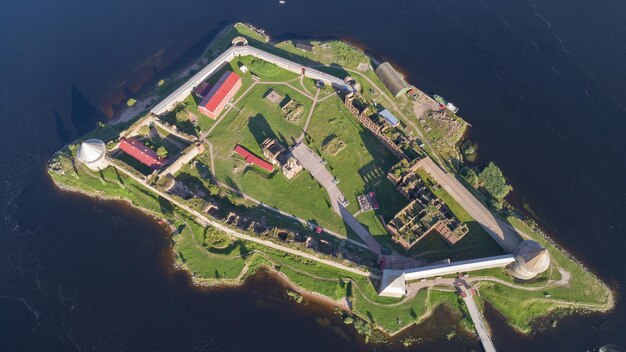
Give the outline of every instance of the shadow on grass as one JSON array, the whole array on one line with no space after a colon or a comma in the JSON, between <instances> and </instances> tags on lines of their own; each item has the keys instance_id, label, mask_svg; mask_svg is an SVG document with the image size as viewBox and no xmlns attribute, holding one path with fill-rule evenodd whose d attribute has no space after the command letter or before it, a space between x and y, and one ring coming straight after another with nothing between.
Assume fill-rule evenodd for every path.
<instances>
[{"instance_id":1,"label":"shadow on grass","mask_svg":"<svg viewBox=\"0 0 626 352\"><path fill-rule=\"evenodd\" d=\"M435 232L432 232L415 244L408 252L414 257L432 262L448 259L455 261L486 257L504 254L502 249L482 228L476 221L466 223L470 231L465 236L454 245L450 246Z\"/></svg>"},{"instance_id":2,"label":"shadow on grass","mask_svg":"<svg viewBox=\"0 0 626 352\"><path fill-rule=\"evenodd\" d=\"M270 138L278 140L283 144L287 144L283 137L280 139L273 130L267 120L262 114L258 113L249 119L248 127L258 145L261 145L265 139Z\"/></svg>"},{"instance_id":3,"label":"shadow on grass","mask_svg":"<svg viewBox=\"0 0 626 352\"><path fill-rule=\"evenodd\" d=\"M173 207L171 203L168 200L161 196L159 196L158 199L160 210L163 214L168 215L172 215L173 213Z\"/></svg>"}]
</instances>

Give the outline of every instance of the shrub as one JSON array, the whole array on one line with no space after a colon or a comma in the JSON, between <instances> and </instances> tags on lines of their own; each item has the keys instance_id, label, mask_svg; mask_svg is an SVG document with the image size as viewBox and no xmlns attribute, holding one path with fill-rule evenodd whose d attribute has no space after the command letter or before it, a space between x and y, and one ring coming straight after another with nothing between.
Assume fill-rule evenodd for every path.
<instances>
[{"instance_id":1,"label":"shrub","mask_svg":"<svg viewBox=\"0 0 626 352\"><path fill-rule=\"evenodd\" d=\"M150 133L150 127L147 125L142 125L138 130L139 135L147 137Z\"/></svg>"},{"instance_id":2,"label":"shrub","mask_svg":"<svg viewBox=\"0 0 626 352\"><path fill-rule=\"evenodd\" d=\"M506 183L504 176L499 168L494 164L491 161L486 168L482 171L478 177L481 186L496 200L501 201L512 189L512 187Z\"/></svg>"},{"instance_id":3,"label":"shrub","mask_svg":"<svg viewBox=\"0 0 626 352\"><path fill-rule=\"evenodd\" d=\"M220 193L220 189L219 186L215 185L216 184L212 184L208 187L209 193L210 195L215 196L219 194Z\"/></svg>"},{"instance_id":4,"label":"shrub","mask_svg":"<svg viewBox=\"0 0 626 352\"><path fill-rule=\"evenodd\" d=\"M159 146L157 149L156 153L159 158L166 158L168 154L168 151L163 146Z\"/></svg>"}]
</instances>

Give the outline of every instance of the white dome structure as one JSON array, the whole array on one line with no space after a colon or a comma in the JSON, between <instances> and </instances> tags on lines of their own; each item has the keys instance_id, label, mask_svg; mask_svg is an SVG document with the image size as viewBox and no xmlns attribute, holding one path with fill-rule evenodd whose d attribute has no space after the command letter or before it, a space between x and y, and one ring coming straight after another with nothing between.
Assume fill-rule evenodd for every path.
<instances>
[{"instance_id":1,"label":"white dome structure","mask_svg":"<svg viewBox=\"0 0 626 352\"><path fill-rule=\"evenodd\" d=\"M528 280L547 270L550 264L550 259L548 251L537 242L532 240L525 240L520 243L515 255L515 261L508 268L510 274L516 278L523 280Z\"/></svg>"},{"instance_id":2,"label":"white dome structure","mask_svg":"<svg viewBox=\"0 0 626 352\"><path fill-rule=\"evenodd\" d=\"M106 159L106 146L102 140L96 139L90 139L83 142L79 147L77 151L76 158L82 163L88 167L93 170L100 170L105 168L109 165Z\"/></svg>"}]
</instances>

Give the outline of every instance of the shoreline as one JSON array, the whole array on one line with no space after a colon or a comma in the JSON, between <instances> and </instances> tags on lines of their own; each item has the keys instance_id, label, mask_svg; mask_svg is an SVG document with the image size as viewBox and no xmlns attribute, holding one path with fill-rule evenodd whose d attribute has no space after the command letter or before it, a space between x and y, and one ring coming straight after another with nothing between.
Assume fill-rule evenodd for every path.
<instances>
[{"instance_id":1,"label":"shoreline","mask_svg":"<svg viewBox=\"0 0 626 352\"><path fill-rule=\"evenodd\" d=\"M594 309L581 303L562 304L546 312L546 317L557 314L562 310L573 312L589 313L596 312L605 313L615 308L615 298L617 293L614 288L609 286L577 259L564 249L537 226L530 226L526 221L531 219L523 215L518 209L511 207L513 211L511 215L527 226L557 250L609 290L610 294L606 304ZM249 268L247 263L237 278L229 279L204 279L195 277L191 269L174 258L174 267L186 271L189 275L194 286L215 289L231 287L236 288L243 286L246 282ZM261 265L267 268L272 277L287 285L291 289L306 298L332 308L347 308L347 306L342 306L341 303L321 294L301 288L294 283L284 274L266 265ZM53 178L53 182L59 190L85 195L91 198L108 201L121 201L135 208L161 222L170 223L154 212L135 204L131 201L122 197L108 196L97 191L91 192L79 188L58 183ZM168 79L180 79L207 61L203 54L200 58L183 70ZM109 123L114 124L123 123L138 117L131 108L126 109L116 118L112 118ZM139 111L144 111L146 107L158 99L158 95L154 94L143 98L135 105ZM392 333L388 333L376 324L371 325L389 337L395 336L416 324L414 322ZM204 52L205 54L211 47L232 26L228 25L214 39ZM439 305L435 305L427 310L420 318L420 323L424 322ZM516 326L507 324L524 335L528 335L533 330L527 331L519 330ZM347 44L352 46L363 52L363 50L348 42ZM172 245L172 254L177 258Z\"/></svg>"},{"instance_id":2,"label":"shoreline","mask_svg":"<svg viewBox=\"0 0 626 352\"><path fill-rule=\"evenodd\" d=\"M237 278L231 279L203 279L194 276L192 270L184 263L180 262L174 250L174 246L170 246L170 253L173 257L171 264L172 269L185 272L188 276L193 287L200 289L214 290L229 289L239 289L246 284L247 280L257 273L249 273L249 266L246 264ZM342 304L328 297L316 292L307 290L299 286L293 282L283 273L278 271L266 264L261 264L257 270L262 269L267 271L271 279L283 284L289 289L301 295L301 296L327 308L333 313L336 307L347 313L354 314L348 307L347 304ZM170 231L173 229L171 224L156 214L144 208L137 206L131 202L123 198L102 195L62 184L58 184L54 179L50 178L55 188L59 191L86 197L96 201L115 202L120 202L131 207L152 218L158 222L163 222L167 227L170 232L169 239L174 235L175 231ZM433 313L438 307L446 304L439 304L429 308L424 314L419 317L419 323L413 322L393 332L387 331L378 325L372 324L375 329L389 338L393 338L400 334L417 325L424 323Z\"/></svg>"},{"instance_id":3,"label":"shoreline","mask_svg":"<svg viewBox=\"0 0 626 352\"><path fill-rule=\"evenodd\" d=\"M186 272L193 286L200 289L218 290L223 289L238 289L245 285L247 279L256 273L249 273L248 263L246 264L236 279L203 279L194 276L192 270L185 264L179 261L172 244L170 248L170 253L173 257L171 268ZM171 224L157 213L136 205L128 199L88 191L56 182L49 174L48 176L58 191L84 196L96 201L119 202L138 210L145 215L165 224L170 231L169 238L173 235ZM594 274L581 265L581 267L608 288L610 292L610 298L606 305L597 309L583 305L579 307L579 303L563 304L550 310L547 314L534 320L533 323L548 319L559 320L567 316L558 314L562 310L567 310L571 313L586 314L600 313L605 314L615 307L615 292L613 287L608 286ZM307 290L290 281L284 273L277 271L266 264L259 267L266 269L273 279L277 280L304 297L333 310L338 308L353 314L347 307L326 296L316 292ZM389 338L393 338L409 329L426 321L440 305L447 305L443 303L431 307L419 317L420 321L411 323L395 331L387 331L377 324L372 324L373 328ZM514 325L510 324L504 315L507 326L523 336L528 336L532 334L534 329L526 331ZM558 249L565 253L563 249ZM493 309L498 310L492 306Z\"/></svg>"}]
</instances>

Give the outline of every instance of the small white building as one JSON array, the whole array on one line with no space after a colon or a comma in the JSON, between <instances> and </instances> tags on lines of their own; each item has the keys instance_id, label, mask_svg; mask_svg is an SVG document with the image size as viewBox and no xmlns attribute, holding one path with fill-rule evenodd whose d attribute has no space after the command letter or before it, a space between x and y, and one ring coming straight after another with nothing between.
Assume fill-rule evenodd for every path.
<instances>
[{"instance_id":1,"label":"small white building","mask_svg":"<svg viewBox=\"0 0 626 352\"><path fill-rule=\"evenodd\" d=\"M108 166L108 162L106 159L106 146L102 140L96 139L90 139L83 142L78 148L76 156L76 159L82 163L89 168L96 171L104 169Z\"/></svg>"}]
</instances>

